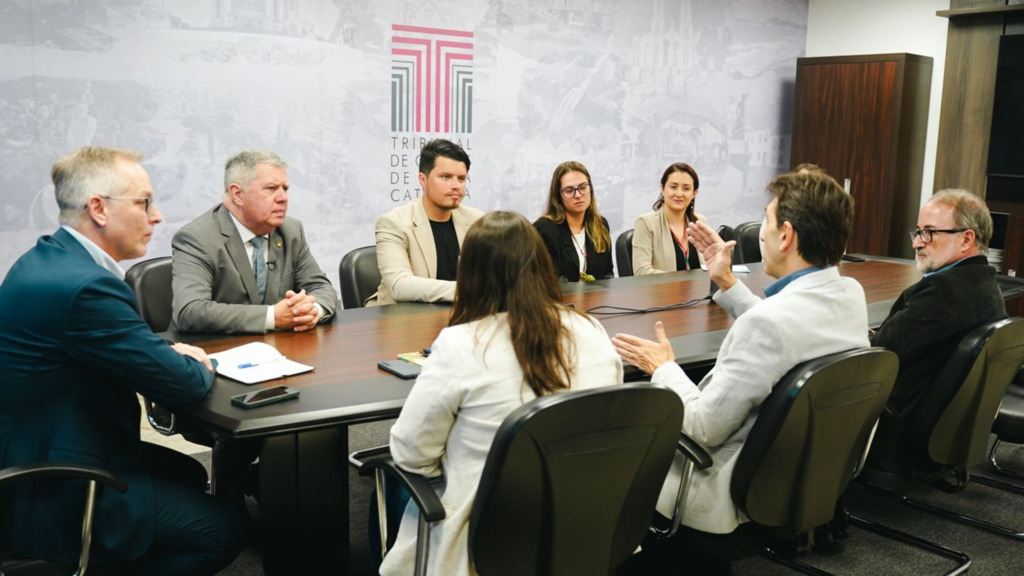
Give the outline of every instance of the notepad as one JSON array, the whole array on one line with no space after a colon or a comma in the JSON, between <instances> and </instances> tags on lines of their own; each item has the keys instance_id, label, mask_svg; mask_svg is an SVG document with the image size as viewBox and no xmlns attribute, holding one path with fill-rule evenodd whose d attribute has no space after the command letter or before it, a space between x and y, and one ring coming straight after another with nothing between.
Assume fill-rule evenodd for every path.
<instances>
[{"instance_id":1,"label":"notepad","mask_svg":"<svg viewBox=\"0 0 1024 576\"><path fill-rule=\"evenodd\" d=\"M399 359L422 367L425 363L427 359L427 356L425 356L420 352L410 352L408 353L402 353L397 355L398 360Z\"/></svg>"},{"instance_id":2,"label":"notepad","mask_svg":"<svg viewBox=\"0 0 1024 576\"><path fill-rule=\"evenodd\" d=\"M246 384L253 384L267 381L312 371L315 367L290 360L281 355L277 349L270 345L260 342L254 342L209 355L211 359L216 359L218 363L217 373L221 375Z\"/></svg>"}]
</instances>

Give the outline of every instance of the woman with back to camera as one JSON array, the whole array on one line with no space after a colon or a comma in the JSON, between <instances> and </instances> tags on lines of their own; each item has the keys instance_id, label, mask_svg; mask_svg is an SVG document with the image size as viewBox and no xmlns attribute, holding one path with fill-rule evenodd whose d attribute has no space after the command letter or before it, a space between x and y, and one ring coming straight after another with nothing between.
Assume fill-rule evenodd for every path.
<instances>
[{"instance_id":1,"label":"woman with back to camera","mask_svg":"<svg viewBox=\"0 0 1024 576\"><path fill-rule=\"evenodd\" d=\"M467 231L458 266L455 295L449 326L441 331L391 433L390 448L395 462L404 469L430 477L444 476L437 488L448 516L431 527L428 574L475 575L468 556L468 520L487 454L499 425L510 412L536 397L556 392L617 384L623 381L623 366L602 325L586 315L567 308L549 256L539 235L525 218L516 213L497 211L484 215ZM411 501L402 519L395 545L383 561L380 573L384 576L413 573L419 509Z\"/></svg>"},{"instance_id":2,"label":"woman with back to camera","mask_svg":"<svg viewBox=\"0 0 1024 576\"><path fill-rule=\"evenodd\" d=\"M557 166L552 177L549 192L549 202L546 213L533 223L553 260L557 276L569 282L590 281L614 277L609 223L599 214L594 197L594 191L589 172L580 162L568 161Z\"/></svg>"},{"instance_id":3,"label":"woman with back to camera","mask_svg":"<svg viewBox=\"0 0 1024 576\"><path fill-rule=\"evenodd\" d=\"M694 168L688 164L681 162L670 165L661 177L661 192L651 211L638 217L635 223L633 239L633 271L636 276L683 270L697 269L704 264L703 256L687 239L686 233L689 224L697 221L708 222L704 216L695 212L695 200L699 187L699 178Z\"/></svg>"}]
</instances>

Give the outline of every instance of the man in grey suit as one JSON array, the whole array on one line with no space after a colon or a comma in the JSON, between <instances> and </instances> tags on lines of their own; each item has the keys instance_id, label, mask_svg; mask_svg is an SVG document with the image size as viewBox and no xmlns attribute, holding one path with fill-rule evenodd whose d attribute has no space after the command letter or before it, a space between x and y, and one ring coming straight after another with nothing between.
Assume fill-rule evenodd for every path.
<instances>
[{"instance_id":1,"label":"man in grey suit","mask_svg":"<svg viewBox=\"0 0 1024 576\"><path fill-rule=\"evenodd\" d=\"M228 160L225 167L225 189L223 201L179 230L172 239L172 285L173 295L171 329L181 332L228 334L239 333L262 333L273 330L307 331L332 318L338 301L335 290L312 256L300 222L287 216L289 182L286 163L273 152L253 150L240 152ZM249 465L259 454L263 443L258 440L235 440L214 433L213 468L213 489L218 496L237 503L243 502L243 479Z\"/></svg>"},{"instance_id":2,"label":"man in grey suit","mask_svg":"<svg viewBox=\"0 0 1024 576\"><path fill-rule=\"evenodd\" d=\"M337 296L335 290L314 259L307 243L301 222L287 217L288 187L287 164L273 152L253 150L239 153L228 160L225 169L225 189L223 201L179 230L172 240L173 297L171 329L183 332L221 333L261 333L272 330L306 331L330 320L336 308Z\"/></svg>"},{"instance_id":3,"label":"man in grey suit","mask_svg":"<svg viewBox=\"0 0 1024 576\"><path fill-rule=\"evenodd\" d=\"M760 234L765 272L778 280L764 289L766 299L759 298L731 273L731 252L735 242L724 242L706 223L693 223L688 232L689 239L704 255L711 277L721 289L714 294L714 300L736 318L720 349L714 369L696 386L675 362L675 354L660 322L655 325L656 342L619 333L612 340L623 359L652 375L652 382L669 386L681 396L686 413L682 430L711 453L714 465L705 470L693 471L681 524L698 531L720 534L730 533L749 520L733 503L730 493L731 476L740 451L762 405L779 379L798 363L834 353L868 346L866 301L862 287L854 280L840 276L837 265L845 249L853 213L853 201L831 177L818 173L781 175L767 186L772 196ZM658 512L671 517L682 472L682 460L676 459L658 501Z\"/></svg>"}]
</instances>

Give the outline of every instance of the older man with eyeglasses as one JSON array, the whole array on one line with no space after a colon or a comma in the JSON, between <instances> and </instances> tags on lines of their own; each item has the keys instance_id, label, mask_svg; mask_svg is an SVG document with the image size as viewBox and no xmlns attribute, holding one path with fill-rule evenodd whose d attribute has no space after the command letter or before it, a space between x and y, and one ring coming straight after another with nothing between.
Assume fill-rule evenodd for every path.
<instances>
[{"instance_id":1,"label":"older man with eyeglasses","mask_svg":"<svg viewBox=\"0 0 1024 576\"><path fill-rule=\"evenodd\" d=\"M905 290L895 302L887 318L871 337L872 345L885 347L898 353L900 368L895 386L879 425L869 456L878 468L894 472L916 473L925 472L932 463L915 461L916 456L928 453L921 446L912 446L907 432L912 424L917 407L949 357L966 334L980 325L1006 317L1005 304L995 279L996 270L988 264L986 255L993 230L993 221L982 198L963 190L942 190L934 195L921 210L916 229L910 232L918 267L925 275L921 281Z\"/></svg>"},{"instance_id":2,"label":"older man with eyeglasses","mask_svg":"<svg viewBox=\"0 0 1024 576\"><path fill-rule=\"evenodd\" d=\"M135 297L118 262L144 256L155 226L162 221L140 153L109 148L84 147L60 159L51 169L62 227L41 239L15 263L0 286L0 364L5 368L0 388L0 468L45 461L94 465L109 470L129 485L125 494L108 488L97 495L91 555L95 565L120 564L133 573L212 575L231 562L242 548L245 515L205 494L206 472L198 462L180 453L140 441L140 412L136 392L172 408L201 400L214 382L213 365L202 349L180 343L169 345L141 319ZM0 518L0 542L18 555L67 563L77 562L81 542L78 527L86 498L82 479L36 480L7 495Z\"/></svg>"}]
</instances>

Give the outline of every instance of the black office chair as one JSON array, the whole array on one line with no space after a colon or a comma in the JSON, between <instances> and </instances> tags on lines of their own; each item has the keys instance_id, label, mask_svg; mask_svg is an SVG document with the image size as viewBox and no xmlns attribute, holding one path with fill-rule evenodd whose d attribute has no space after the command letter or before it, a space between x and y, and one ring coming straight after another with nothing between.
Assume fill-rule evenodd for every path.
<instances>
[{"instance_id":1,"label":"black office chair","mask_svg":"<svg viewBox=\"0 0 1024 576\"><path fill-rule=\"evenodd\" d=\"M649 384L629 384L611 387L559 393L532 400L508 415L497 432L486 461L469 522L469 556L478 573L490 576L533 574L551 575L608 574L628 559L644 538L681 429L683 407L677 395L670 390ZM406 484L421 511L416 574L424 574L429 545L428 524L445 518L439 499L424 478L400 470L390 458L369 460L360 469L361 475L376 474L379 484L383 469L395 474Z\"/></svg>"},{"instance_id":2,"label":"black office chair","mask_svg":"<svg viewBox=\"0 0 1024 576\"><path fill-rule=\"evenodd\" d=\"M1003 398L993 425L992 432L996 437L989 452L989 462L998 473L1024 482L1024 472L1004 468L997 460L996 453L1001 443L1024 444L1024 366L1022 366L1014 383L1009 386ZM1001 482L997 483L980 476L975 476L975 480L980 483L1005 489L1007 485Z\"/></svg>"},{"instance_id":3,"label":"black office chair","mask_svg":"<svg viewBox=\"0 0 1024 576\"><path fill-rule=\"evenodd\" d=\"M125 273L125 280L133 290L139 305L140 314L154 332L163 332L168 329L172 313L172 257L158 257L136 263ZM163 435L170 436L178 433L178 425L176 415L172 412L154 404L148 398L144 398L146 416L152 428Z\"/></svg>"},{"instance_id":4,"label":"black office chair","mask_svg":"<svg viewBox=\"0 0 1024 576\"><path fill-rule=\"evenodd\" d=\"M83 575L89 567L93 513L97 491L104 485L124 493L128 488L125 483L105 470L90 466L55 462L40 462L29 465L10 467L0 471L0 489L9 490L12 484L21 480L61 477L81 478L87 480L86 489L86 499L81 528L81 549L78 566L66 565L34 559L15 558L9 550L0 550L0 576L32 576Z\"/></svg>"},{"instance_id":5,"label":"black office chair","mask_svg":"<svg viewBox=\"0 0 1024 576\"><path fill-rule=\"evenodd\" d=\"M634 276L632 262L633 247L632 242L634 233L634 229L630 229L623 232L617 237L615 249L616 253L616 265L619 271L619 277Z\"/></svg>"},{"instance_id":6,"label":"black office chair","mask_svg":"<svg viewBox=\"0 0 1024 576\"><path fill-rule=\"evenodd\" d=\"M165 332L169 327L172 311L172 257L158 257L136 263L125 273L125 280L134 291L139 305L141 316L150 326L154 332Z\"/></svg>"},{"instance_id":7,"label":"black office chair","mask_svg":"<svg viewBox=\"0 0 1024 576\"><path fill-rule=\"evenodd\" d=\"M802 363L790 370L775 386L760 408L757 418L738 455L730 486L733 502L752 520L725 538L688 529L683 536L690 544L717 556L735 558L759 551L771 559L809 574L826 574L801 562L780 556L769 545L778 538L806 532L813 538L813 529L828 523L833 517L838 499L860 466L878 419L892 390L898 370L898 358L894 353L880 348L867 348L834 354ZM685 490L679 496L673 524L677 524L685 499Z\"/></svg>"},{"instance_id":8,"label":"black office chair","mask_svg":"<svg viewBox=\"0 0 1024 576\"><path fill-rule=\"evenodd\" d=\"M908 437L899 440L905 445L921 449L917 458L933 465L930 471L915 474L880 470L869 462L859 479L873 491L895 497L908 506L974 527L1019 540L1024 539L1022 532L910 499L906 495L927 484L952 477L955 484L945 487L947 491L963 491L972 479L969 470L984 461L990 432L1001 402L1024 357L1024 318L1012 318L986 324L969 333L950 357L918 407Z\"/></svg>"},{"instance_id":9,"label":"black office chair","mask_svg":"<svg viewBox=\"0 0 1024 576\"><path fill-rule=\"evenodd\" d=\"M366 300L375 294L379 287L381 281L381 277L378 266L375 246L368 246L355 249L345 254L339 265L339 272L343 309L350 309L363 307Z\"/></svg>"},{"instance_id":10,"label":"black office chair","mask_svg":"<svg viewBox=\"0 0 1024 576\"><path fill-rule=\"evenodd\" d=\"M737 244L734 251L734 263L748 264L762 261L760 250L759 237L761 222L746 222L735 227L734 231ZM736 254L738 251L740 262L736 262Z\"/></svg>"},{"instance_id":11,"label":"black office chair","mask_svg":"<svg viewBox=\"0 0 1024 576\"><path fill-rule=\"evenodd\" d=\"M135 263L126 273L125 280L132 287L139 305L141 316L154 332L162 332L168 329L172 312L172 257L159 257ZM207 431L196 426L190 426L180 429L178 419L173 412L143 397L143 401L147 419L153 429L166 437L180 433L187 440L196 444L212 447L215 442L213 436Z\"/></svg>"},{"instance_id":12,"label":"black office chair","mask_svg":"<svg viewBox=\"0 0 1024 576\"><path fill-rule=\"evenodd\" d=\"M718 235L726 242L737 239L735 230L731 226L725 225L721 225L717 230ZM732 251L732 265L742 264L742 259L740 250L737 244Z\"/></svg>"}]
</instances>

